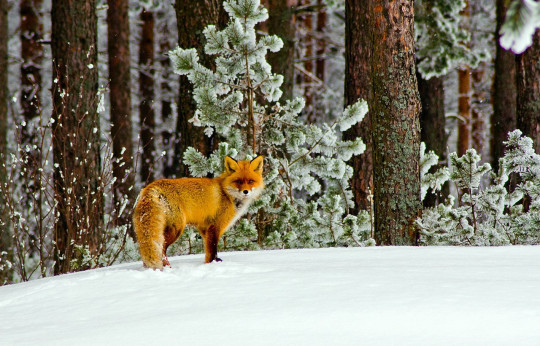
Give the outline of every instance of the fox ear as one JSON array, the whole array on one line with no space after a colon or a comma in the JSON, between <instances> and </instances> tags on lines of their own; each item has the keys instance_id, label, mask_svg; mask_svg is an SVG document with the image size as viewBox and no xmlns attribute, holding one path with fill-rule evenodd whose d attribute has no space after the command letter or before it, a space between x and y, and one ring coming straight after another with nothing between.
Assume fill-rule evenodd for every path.
<instances>
[{"instance_id":1,"label":"fox ear","mask_svg":"<svg viewBox=\"0 0 540 346\"><path fill-rule=\"evenodd\" d=\"M225 169L226 173L231 174L237 171L239 167L237 161L228 156L226 156L224 161Z\"/></svg>"},{"instance_id":2,"label":"fox ear","mask_svg":"<svg viewBox=\"0 0 540 346\"><path fill-rule=\"evenodd\" d=\"M264 157L262 156L258 156L250 162L250 168L255 172L261 174L263 170L263 161Z\"/></svg>"}]
</instances>

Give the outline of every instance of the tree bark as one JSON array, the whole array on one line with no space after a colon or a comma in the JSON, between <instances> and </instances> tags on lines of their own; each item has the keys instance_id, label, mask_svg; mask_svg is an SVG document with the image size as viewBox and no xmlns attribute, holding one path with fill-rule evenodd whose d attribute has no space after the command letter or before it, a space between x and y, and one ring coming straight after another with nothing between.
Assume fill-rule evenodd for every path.
<instances>
[{"instance_id":1,"label":"tree bark","mask_svg":"<svg viewBox=\"0 0 540 346\"><path fill-rule=\"evenodd\" d=\"M194 1L176 0L175 5L178 29L178 45L183 49L194 48L198 51L201 63L207 67L211 68L213 64L209 58L203 53L204 39L203 31L206 26L210 24L217 24L218 28L223 27L227 21L227 17L222 7L222 1L218 0L208 0ZM196 105L193 99L193 88L186 76L180 76L179 83L178 120L177 118L175 148L173 161L175 165L174 173L178 177L185 176L189 176L189 170L187 166L183 164L182 156L185 150L189 147L193 147L201 152L203 155L208 156L215 146L215 141L214 137L207 137L204 133L204 129L193 125L189 121L194 115L196 109Z\"/></svg>"},{"instance_id":2,"label":"tree bark","mask_svg":"<svg viewBox=\"0 0 540 346\"><path fill-rule=\"evenodd\" d=\"M371 108L372 103L371 58L371 49L372 43L370 19L372 11L372 0L346 0L345 5L345 46L345 106L353 104L360 99L365 99ZM368 210L372 207L368 197L373 191L373 168L371 126L371 109L360 123L355 125L344 133L344 139L353 140L360 136L366 145L365 153L353 157L348 163L354 168L354 174L351 183L352 190L354 194L355 206L352 211Z\"/></svg>"},{"instance_id":3,"label":"tree bark","mask_svg":"<svg viewBox=\"0 0 540 346\"><path fill-rule=\"evenodd\" d=\"M41 110L41 102L40 98L41 86L41 67L43 52L41 41L43 28L39 13L42 4L42 0L22 0L20 4L20 15L21 21L20 28L21 50L21 64L20 68L21 76L21 109L23 118L27 125L21 127L21 145L24 149L27 145L31 147L38 144L36 129L30 125L40 116ZM31 154L28 158L30 179L26 179L31 188L40 188L33 185L32 173L37 169L37 159L36 154ZM35 149L30 153L38 153Z\"/></svg>"},{"instance_id":4,"label":"tree bark","mask_svg":"<svg viewBox=\"0 0 540 346\"><path fill-rule=\"evenodd\" d=\"M75 1L53 0L51 15L52 30L51 41L53 64L53 110L52 114L53 126L54 186L56 203L55 218L55 274L88 268L90 264L85 262L84 253L94 257L99 253L103 235L101 233L103 202L103 188L100 177L100 167L99 120L97 110L98 73L97 68L97 21L95 0Z\"/></svg>"},{"instance_id":5,"label":"tree bark","mask_svg":"<svg viewBox=\"0 0 540 346\"><path fill-rule=\"evenodd\" d=\"M295 8L298 4L298 0L268 0L269 18L267 22L269 34L278 35L283 41L283 48L278 52L268 54L268 61L272 67L272 71L284 76L284 81L281 87L284 99L292 99L293 93L294 80L295 32L295 16L294 14Z\"/></svg>"},{"instance_id":6,"label":"tree bark","mask_svg":"<svg viewBox=\"0 0 540 346\"><path fill-rule=\"evenodd\" d=\"M421 139L426 145L426 151L431 150L435 152L439 157L439 163L434 169L442 168L447 159L447 141L448 137L445 130L444 92L443 77L433 77L428 80L423 79L420 73L417 73L418 88L421 102L422 109L420 115ZM428 192L423 203L425 207L433 207L439 202L438 195ZM447 183L440 194L443 200L448 196L448 185Z\"/></svg>"},{"instance_id":7,"label":"tree bark","mask_svg":"<svg viewBox=\"0 0 540 346\"><path fill-rule=\"evenodd\" d=\"M420 126L419 121L420 103L415 72L414 28L414 9L413 2L386 0L374 0L371 25L373 37L371 63L372 69L371 74L373 89L373 97L371 110L372 120L374 198L375 224L374 236L378 245L417 244L417 234L414 220L421 215L419 158L420 136Z\"/></svg>"},{"instance_id":8,"label":"tree bark","mask_svg":"<svg viewBox=\"0 0 540 346\"><path fill-rule=\"evenodd\" d=\"M533 44L522 54L516 56L517 64L517 128L521 130L524 134L532 139L536 153L540 153L540 70L539 66L540 56L540 31L537 30L533 38Z\"/></svg>"},{"instance_id":9,"label":"tree bark","mask_svg":"<svg viewBox=\"0 0 540 346\"><path fill-rule=\"evenodd\" d=\"M160 11L161 21L163 26L159 29L160 34L159 45L159 60L163 72L161 86L161 122L169 125L172 114L173 95L170 84L169 76L173 74L170 65L170 60L167 54L172 48L169 38L170 36L170 31L166 17L166 13ZM171 152L171 141L173 138L173 131L168 127L164 126L161 133L162 141L162 146L167 152ZM163 175L167 178L171 177L174 173L172 164L167 159L163 166Z\"/></svg>"},{"instance_id":10,"label":"tree bark","mask_svg":"<svg viewBox=\"0 0 540 346\"><path fill-rule=\"evenodd\" d=\"M312 12L305 12L302 18L305 34L302 38L305 49L304 62L304 72L302 76L304 89L305 107L303 111L306 116L308 122L313 123L316 121L315 117L313 97L313 82L314 68L313 60L314 52L313 27L313 16ZM307 6L310 5L312 0L303 0L302 4Z\"/></svg>"},{"instance_id":11,"label":"tree bark","mask_svg":"<svg viewBox=\"0 0 540 346\"><path fill-rule=\"evenodd\" d=\"M113 175L115 179L113 187L115 209L119 211L123 203L127 202L124 210L131 211L135 198L135 191L133 187L135 180L134 174L131 111L131 90L129 38L130 34L128 11L128 0L109 0L107 12L109 70L110 85L110 114L113 157ZM135 240L135 235L131 226L131 212L126 212L118 216L118 224L127 225L130 236Z\"/></svg>"},{"instance_id":12,"label":"tree bark","mask_svg":"<svg viewBox=\"0 0 540 346\"><path fill-rule=\"evenodd\" d=\"M139 65L140 69L139 76L140 103L139 105L140 139L142 148L141 163L141 170L140 172L142 181L148 183L154 180L153 169L154 165L155 145L154 137L155 129L155 114L153 106L155 92L154 91L154 16L152 11L143 9L140 15L142 26L142 33L139 50Z\"/></svg>"},{"instance_id":13,"label":"tree bark","mask_svg":"<svg viewBox=\"0 0 540 346\"><path fill-rule=\"evenodd\" d=\"M503 142L507 140L508 133L516 128L516 102L517 98L516 89L516 59L513 53L502 48L499 43L500 37L500 29L504 21L507 8L505 0L497 0L496 7L496 33L495 37L496 41L496 53L494 65L493 98L493 112L491 120L491 140L490 144L491 150L491 165L496 173L499 168L499 160L504 154L504 146Z\"/></svg>"},{"instance_id":14,"label":"tree bark","mask_svg":"<svg viewBox=\"0 0 540 346\"><path fill-rule=\"evenodd\" d=\"M461 117L458 121L457 152L459 156L463 156L470 147L470 81L470 68L463 68L458 70L458 115Z\"/></svg>"},{"instance_id":15,"label":"tree bark","mask_svg":"<svg viewBox=\"0 0 540 346\"><path fill-rule=\"evenodd\" d=\"M472 90L473 88L471 106L471 144L473 149L475 149L483 158L485 139L485 124L484 113L482 110L482 105L486 99L484 90L483 89L484 80L486 69L485 63L481 63L476 69L472 70Z\"/></svg>"},{"instance_id":16,"label":"tree bark","mask_svg":"<svg viewBox=\"0 0 540 346\"><path fill-rule=\"evenodd\" d=\"M471 124L470 117L471 119L470 111L471 113L470 98L470 89L471 83L470 79L471 73L470 67L466 66L458 69L458 114L461 118L458 122L457 152L459 156L463 156L470 147L470 128ZM465 0L466 5L460 14L462 16L467 28L469 28L470 8L468 0Z\"/></svg>"},{"instance_id":17,"label":"tree bark","mask_svg":"<svg viewBox=\"0 0 540 346\"><path fill-rule=\"evenodd\" d=\"M8 152L7 153L8 101L8 62L7 58L8 52L8 42L9 38L8 29L8 7L7 0L0 0L0 184L4 184L7 180L6 159ZM3 264L5 260L12 262L13 258L12 254L11 237L9 230L9 216L5 201L2 193L0 193L0 259ZM11 281L12 269L5 268L4 270L0 270L0 286Z\"/></svg>"}]
</instances>

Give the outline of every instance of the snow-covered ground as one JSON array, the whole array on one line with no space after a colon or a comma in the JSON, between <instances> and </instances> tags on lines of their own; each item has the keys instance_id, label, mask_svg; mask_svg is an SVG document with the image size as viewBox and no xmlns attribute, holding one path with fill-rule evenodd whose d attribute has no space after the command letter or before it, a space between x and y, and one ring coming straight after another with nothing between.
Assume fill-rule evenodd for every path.
<instances>
[{"instance_id":1,"label":"snow-covered ground","mask_svg":"<svg viewBox=\"0 0 540 346\"><path fill-rule=\"evenodd\" d=\"M540 345L540 246L487 248L457 247L394 247L268 251L221 253L222 263L203 264L201 255L170 258L173 268L160 272L143 269L140 262L39 280L0 288L0 345L7 345L370 345Z\"/></svg>"}]
</instances>

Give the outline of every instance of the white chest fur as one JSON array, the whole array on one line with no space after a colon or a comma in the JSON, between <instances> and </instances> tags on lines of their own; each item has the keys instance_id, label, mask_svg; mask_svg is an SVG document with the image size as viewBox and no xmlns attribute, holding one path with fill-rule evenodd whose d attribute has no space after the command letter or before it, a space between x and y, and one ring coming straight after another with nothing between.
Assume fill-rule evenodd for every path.
<instances>
[{"instance_id":1,"label":"white chest fur","mask_svg":"<svg viewBox=\"0 0 540 346\"><path fill-rule=\"evenodd\" d=\"M236 212L233 218L227 227L227 229L228 229L234 225L247 211L250 204L251 204L252 200L243 200L245 201L239 200L235 200L235 208Z\"/></svg>"}]
</instances>

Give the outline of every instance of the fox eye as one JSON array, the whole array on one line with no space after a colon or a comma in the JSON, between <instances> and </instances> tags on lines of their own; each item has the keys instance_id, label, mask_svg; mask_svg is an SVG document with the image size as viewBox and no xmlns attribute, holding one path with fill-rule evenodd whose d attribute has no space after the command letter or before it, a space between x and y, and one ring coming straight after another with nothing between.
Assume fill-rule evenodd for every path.
<instances>
[{"instance_id":1,"label":"fox eye","mask_svg":"<svg viewBox=\"0 0 540 346\"><path fill-rule=\"evenodd\" d=\"M237 184L242 184L242 181L240 180L235 180L234 183Z\"/></svg>"},{"instance_id":2,"label":"fox eye","mask_svg":"<svg viewBox=\"0 0 540 346\"><path fill-rule=\"evenodd\" d=\"M254 180L250 179L248 182L249 184L253 184L254 182Z\"/></svg>"}]
</instances>

